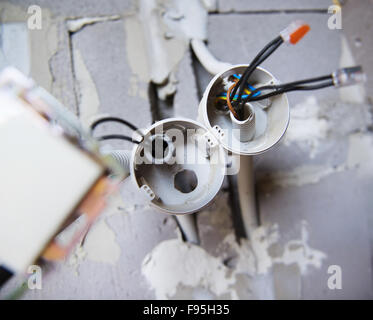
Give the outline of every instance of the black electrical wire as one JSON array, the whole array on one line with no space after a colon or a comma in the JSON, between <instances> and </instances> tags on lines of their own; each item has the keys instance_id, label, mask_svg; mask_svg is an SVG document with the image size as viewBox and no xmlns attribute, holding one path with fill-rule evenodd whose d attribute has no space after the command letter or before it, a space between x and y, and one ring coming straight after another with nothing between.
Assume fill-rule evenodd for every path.
<instances>
[{"instance_id":1,"label":"black electrical wire","mask_svg":"<svg viewBox=\"0 0 373 320\"><path fill-rule=\"evenodd\" d=\"M3 266L0 266L0 289L13 275L13 273Z\"/></svg>"},{"instance_id":2,"label":"black electrical wire","mask_svg":"<svg viewBox=\"0 0 373 320\"><path fill-rule=\"evenodd\" d=\"M128 141L134 143L138 144L142 142L140 141L134 140L130 137L125 135L117 134L109 134L111 135L106 135L95 138L100 141L107 140L115 139Z\"/></svg>"},{"instance_id":3,"label":"black electrical wire","mask_svg":"<svg viewBox=\"0 0 373 320\"><path fill-rule=\"evenodd\" d=\"M253 66L253 65L257 63L266 51L270 49L273 46L278 44L282 38L280 36L278 37L277 37L267 44L257 55L252 61L246 69L241 77L238 82L237 85L232 92L232 94L234 97L237 91L238 87L240 87L242 83L247 81L246 75L250 70Z\"/></svg>"},{"instance_id":4,"label":"black electrical wire","mask_svg":"<svg viewBox=\"0 0 373 320\"><path fill-rule=\"evenodd\" d=\"M91 131L92 131L100 124L107 122L116 122L124 125L135 131L142 137L143 137L143 135L137 127L128 121L121 118L111 116L109 117L104 117L99 119L95 121L90 125ZM109 134L111 135L106 135L96 138L98 141L113 139L118 139L128 141L130 142L139 144L141 142L132 139L131 137L125 135L117 134Z\"/></svg>"},{"instance_id":5,"label":"black electrical wire","mask_svg":"<svg viewBox=\"0 0 373 320\"><path fill-rule=\"evenodd\" d=\"M275 45L271 47L269 51L263 54L260 59L256 62L256 66L255 68L259 66L261 64L275 51L276 51L283 42L282 37L281 39L282 41L278 41ZM249 74L248 80L249 78L251 74ZM255 70L254 68L253 72Z\"/></svg>"},{"instance_id":6,"label":"black electrical wire","mask_svg":"<svg viewBox=\"0 0 373 320\"><path fill-rule=\"evenodd\" d=\"M327 80L331 80L327 83L331 83L329 82L333 80L332 75L328 75L324 76L296 81L282 84L274 85L269 85L256 88L253 92L249 94L248 98L251 100L251 96L255 95L256 92L261 91L272 89L276 90L286 88L295 87L300 85L313 83L316 82L321 82ZM263 96L258 96L259 99L259 97L263 98Z\"/></svg>"},{"instance_id":7,"label":"black electrical wire","mask_svg":"<svg viewBox=\"0 0 373 320\"><path fill-rule=\"evenodd\" d=\"M116 117L109 116L111 117L107 117L101 118L93 122L90 127L92 131L100 124L106 122L115 122L120 123L126 126L135 131L139 132L139 129L134 125L126 120ZM142 135L141 132L140 134Z\"/></svg>"},{"instance_id":8,"label":"black electrical wire","mask_svg":"<svg viewBox=\"0 0 373 320\"><path fill-rule=\"evenodd\" d=\"M242 102L243 103L255 101L258 101L287 92L294 91L315 90L327 87L334 86L334 82L329 78L332 76L326 76L318 78L325 82L319 84L313 85L299 85L304 84L315 82L317 82L316 78L297 81L290 83L269 86L265 86L257 88L250 93ZM252 98L251 97L258 91L270 90L271 88L273 91L267 94L262 95ZM326 83L325 80L329 80Z\"/></svg>"},{"instance_id":9,"label":"black electrical wire","mask_svg":"<svg viewBox=\"0 0 373 320\"><path fill-rule=\"evenodd\" d=\"M289 86L293 86L318 82L326 80L332 80L333 78L331 74L329 75L328 75L312 78L301 80L296 81L277 85L277 87Z\"/></svg>"},{"instance_id":10,"label":"black electrical wire","mask_svg":"<svg viewBox=\"0 0 373 320\"><path fill-rule=\"evenodd\" d=\"M294 91L315 90L327 87L334 86L333 82L327 82L327 83L310 86L288 86L280 88L262 96L249 99L250 103L252 101L258 101L274 96L284 93L292 91Z\"/></svg>"},{"instance_id":11,"label":"black electrical wire","mask_svg":"<svg viewBox=\"0 0 373 320\"><path fill-rule=\"evenodd\" d=\"M241 105L242 95L246 85L247 81L251 75L260 63L262 63L281 45L284 41L282 37L278 36L266 45L257 55L248 66L231 93L231 96L235 96L238 89L238 96L236 101L234 101L234 106L239 110L239 106Z\"/></svg>"}]
</instances>

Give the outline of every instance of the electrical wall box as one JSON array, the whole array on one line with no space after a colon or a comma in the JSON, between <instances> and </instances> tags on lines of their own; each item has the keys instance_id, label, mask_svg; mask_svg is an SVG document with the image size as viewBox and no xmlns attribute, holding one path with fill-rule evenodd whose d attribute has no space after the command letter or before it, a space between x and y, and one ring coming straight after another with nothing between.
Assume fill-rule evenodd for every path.
<instances>
[{"instance_id":1,"label":"electrical wall box","mask_svg":"<svg viewBox=\"0 0 373 320\"><path fill-rule=\"evenodd\" d=\"M235 65L218 74L211 80L204 93L199 106L198 121L202 123L224 149L227 151L237 155L247 155L247 156L260 154L268 150L281 140L287 129L290 118L290 112L288 100L286 94L282 94L271 98L255 102L246 103L247 113L250 119L243 121L239 121L234 118L229 110L224 111L216 109L216 97L222 92L227 91L226 79L245 73L244 72L249 65ZM261 86L278 84L279 82L271 73L261 67L257 67L250 78L250 85L256 88Z\"/></svg>"},{"instance_id":2,"label":"electrical wall box","mask_svg":"<svg viewBox=\"0 0 373 320\"><path fill-rule=\"evenodd\" d=\"M227 91L227 79L243 73L248 65L240 65L231 67L215 76L207 87L200 104L198 122L189 119L175 118L159 121L149 128L145 134L142 142L134 148L131 163L131 176L139 190L150 203L164 212L177 215L191 213L201 210L212 200L220 189L225 175L238 173L239 165L239 155L253 155L262 153L269 149L279 141L286 131L289 121L289 107L287 96L283 94L270 99L246 104L248 113L247 121L239 121L234 119L229 111L219 110L216 106L216 100L219 93ZM277 84L278 80L267 71L261 68L257 68L252 75L252 85L256 87L264 85Z\"/></svg>"},{"instance_id":3,"label":"electrical wall box","mask_svg":"<svg viewBox=\"0 0 373 320\"><path fill-rule=\"evenodd\" d=\"M0 75L0 264L14 272L23 272L42 255L51 259L63 257L80 234L86 231L105 203L105 194L114 186L107 177L108 165L98 154L94 144L79 126L79 121L43 89L35 86L32 81L14 69L7 69ZM83 214L85 222L83 228L71 236L68 242L58 234L71 222Z\"/></svg>"},{"instance_id":4,"label":"electrical wall box","mask_svg":"<svg viewBox=\"0 0 373 320\"><path fill-rule=\"evenodd\" d=\"M154 123L144 134L143 142L134 148L131 161L131 177L139 191L143 193L145 200L165 213L180 215L196 212L210 203L222 186L226 169L226 154L223 148L204 126L194 120L179 118L171 118Z\"/></svg>"}]
</instances>

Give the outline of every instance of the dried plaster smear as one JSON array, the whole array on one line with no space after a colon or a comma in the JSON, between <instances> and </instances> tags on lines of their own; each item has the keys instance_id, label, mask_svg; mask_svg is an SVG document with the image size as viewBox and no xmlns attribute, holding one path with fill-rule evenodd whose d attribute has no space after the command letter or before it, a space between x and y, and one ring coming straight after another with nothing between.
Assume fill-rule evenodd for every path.
<instances>
[{"instance_id":1,"label":"dried plaster smear","mask_svg":"<svg viewBox=\"0 0 373 320\"><path fill-rule=\"evenodd\" d=\"M281 247L280 254L270 253L274 246L279 246L280 235L277 225L269 226L262 226L254 230L250 241L243 241L238 245L232 229L221 242L217 244L217 248L228 250L234 253L234 263L228 263L221 249L218 257L211 254L201 247L186 243L179 239L175 239L164 241L157 245L145 258L142 265L142 272L154 291L157 299L180 298L180 287L185 291L189 287L189 294L183 298L201 298L201 291L203 298L226 298L231 299L254 298L274 298L270 294L262 295L255 289L255 279L261 279L270 274L274 264L288 265L293 264L297 265L301 274L305 274L313 268L321 268L322 260L326 258L326 254L309 246L308 241L309 235L306 222L302 222L300 229L301 237L290 241ZM243 283L249 288L243 294L242 287Z\"/></svg>"},{"instance_id":2,"label":"dried plaster smear","mask_svg":"<svg viewBox=\"0 0 373 320\"><path fill-rule=\"evenodd\" d=\"M175 76L176 69L188 47L189 40L193 38L202 39L206 39L207 21L207 10L199 0L180 1L176 0L139 0L136 14L125 18L127 59L134 75L141 82L146 82L151 81L158 85L158 94L161 99L165 99L167 95L172 95L176 90L177 80Z\"/></svg>"},{"instance_id":3,"label":"dried plaster smear","mask_svg":"<svg viewBox=\"0 0 373 320\"><path fill-rule=\"evenodd\" d=\"M67 264L75 270L76 274L78 274L78 270L81 263L86 259L94 262L110 264L111 265L116 265L121 255L121 249L117 241L115 232L110 227L108 224L108 220L114 215L121 212L121 208L125 208L124 207L120 193L116 193L111 196L109 204L98 220L96 221L87 234L82 243L78 244L68 259Z\"/></svg>"},{"instance_id":4,"label":"dried plaster smear","mask_svg":"<svg viewBox=\"0 0 373 320\"><path fill-rule=\"evenodd\" d=\"M258 179L262 191L267 192L274 188L278 187L285 188L293 186L300 186L319 183L321 180L326 178L330 175L343 172L349 170L355 170L359 177L369 179L373 176L373 138L372 134L364 132L351 133L347 138L348 142L347 156L345 162L338 166L316 165L303 165L287 171L277 171L265 174L258 174Z\"/></svg>"},{"instance_id":5,"label":"dried plaster smear","mask_svg":"<svg viewBox=\"0 0 373 320\"><path fill-rule=\"evenodd\" d=\"M93 80L89 72L81 54L79 50L75 49L73 53L74 68L76 80L76 85L78 96L79 112L79 116L81 120L84 125L88 125L90 120L98 113L100 103L98 94Z\"/></svg>"},{"instance_id":6,"label":"dried plaster smear","mask_svg":"<svg viewBox=\"0 0 373 320\"><path fill-rule=\"evenodd\" d=\"M291 117L288 129L286 133L285 143L288 144L292 142L299 144L301 146L307 146L311 151L311 157L314 156L321 140L326 139L329 129L329 122L320 116L320 106L315 97L313 96L308 96L304 102L295 106L291 111Z\"/></svg>"},{"instance_id":7,"label":"dried plaster smear","mask_svg":"<svg viewBox=\"0 0 373 320\"><path fill-rule=\"evenodd\" d=\"M319 151L321 144L329 137L338 135L345 136L355 131L363 131L371 122L370 106L365 103L365 92L363 86L359 85L338 88L339 96L337 99L328 99L328 101L318 101L315 96L311 95L306 96L305 100L291 108L291 116L289 125L284 142L287 145L294 143L309 154L311 158L315 157ZM348 44L344 36L341 36L341 56L339 64L341 68L356 65Z\"/></svg>"}]
</instances>

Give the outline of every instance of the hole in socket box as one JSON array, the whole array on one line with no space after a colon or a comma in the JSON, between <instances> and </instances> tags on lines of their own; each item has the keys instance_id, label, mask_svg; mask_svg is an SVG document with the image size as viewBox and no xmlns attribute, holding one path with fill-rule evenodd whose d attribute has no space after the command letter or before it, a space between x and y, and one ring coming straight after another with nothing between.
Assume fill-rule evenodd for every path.
<instances>
[{"instance_id":1,"label":"hole in socket box","mask_svg":"<svg viewBox=\"0 0 373 320\"><path fill-rule=\"evenodd\" d=\"M185 169L176 174L174 178L174 185L176 189L183 193L189 193L195 190L198 184L198 180L196 175L194 171Z\"/></svg>"},{"instance_id":2,"label":"hole in socket box","mask_svg":"<svg viewBox=\"0 0 373 320\"><path fill-rule=\"evenodd\" d=\"M169 146L167 141L166 141L161 137L155 137L152 142L152 155L153 159L161 160L165 158L168 152L168 150Z\"/></svg>"}]
</instances>

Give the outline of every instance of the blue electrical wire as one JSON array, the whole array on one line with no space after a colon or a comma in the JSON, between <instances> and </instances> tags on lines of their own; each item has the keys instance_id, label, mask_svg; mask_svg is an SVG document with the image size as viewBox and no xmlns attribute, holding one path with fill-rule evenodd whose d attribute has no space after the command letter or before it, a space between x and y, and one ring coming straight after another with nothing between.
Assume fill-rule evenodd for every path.
<instances>
[{"instance_id":1,"label":"blue electrical wire","mask_svg":"<svg viewBox=\"0 0 373 320\"><path fill-rule=\"evenodd\" d=\"M251 96L253 98L259 96L261 93L261 91L257 91L256 93ZM255 91L257 89L255 88L249 84L247 86L251 91ZM226 93L222 93L218 95L217 94L217 98L222 97L226 98ZM239 80L241 77L239 75L235 74L233 74L234 77ZM245 94L247 95L242 95L242 99L244 99L248 97L249 95ZM238 97L238 95L235 95L233 99L237 99Z\"/></svg>"},{"instance_id":2,"label":"blue electrical wire","mask_svg":"<svg viewBox=\"0 0 373 320\"><path fill-rule=\"evenodd\" d=\"M255 88L249 84L246 86L251 90L253 91L257 88ZM234 77L239 80L241 77L236 74L233 74ZM258 92L259 94L261 93L259 92Z\"/></svg>"}]
</instances>

